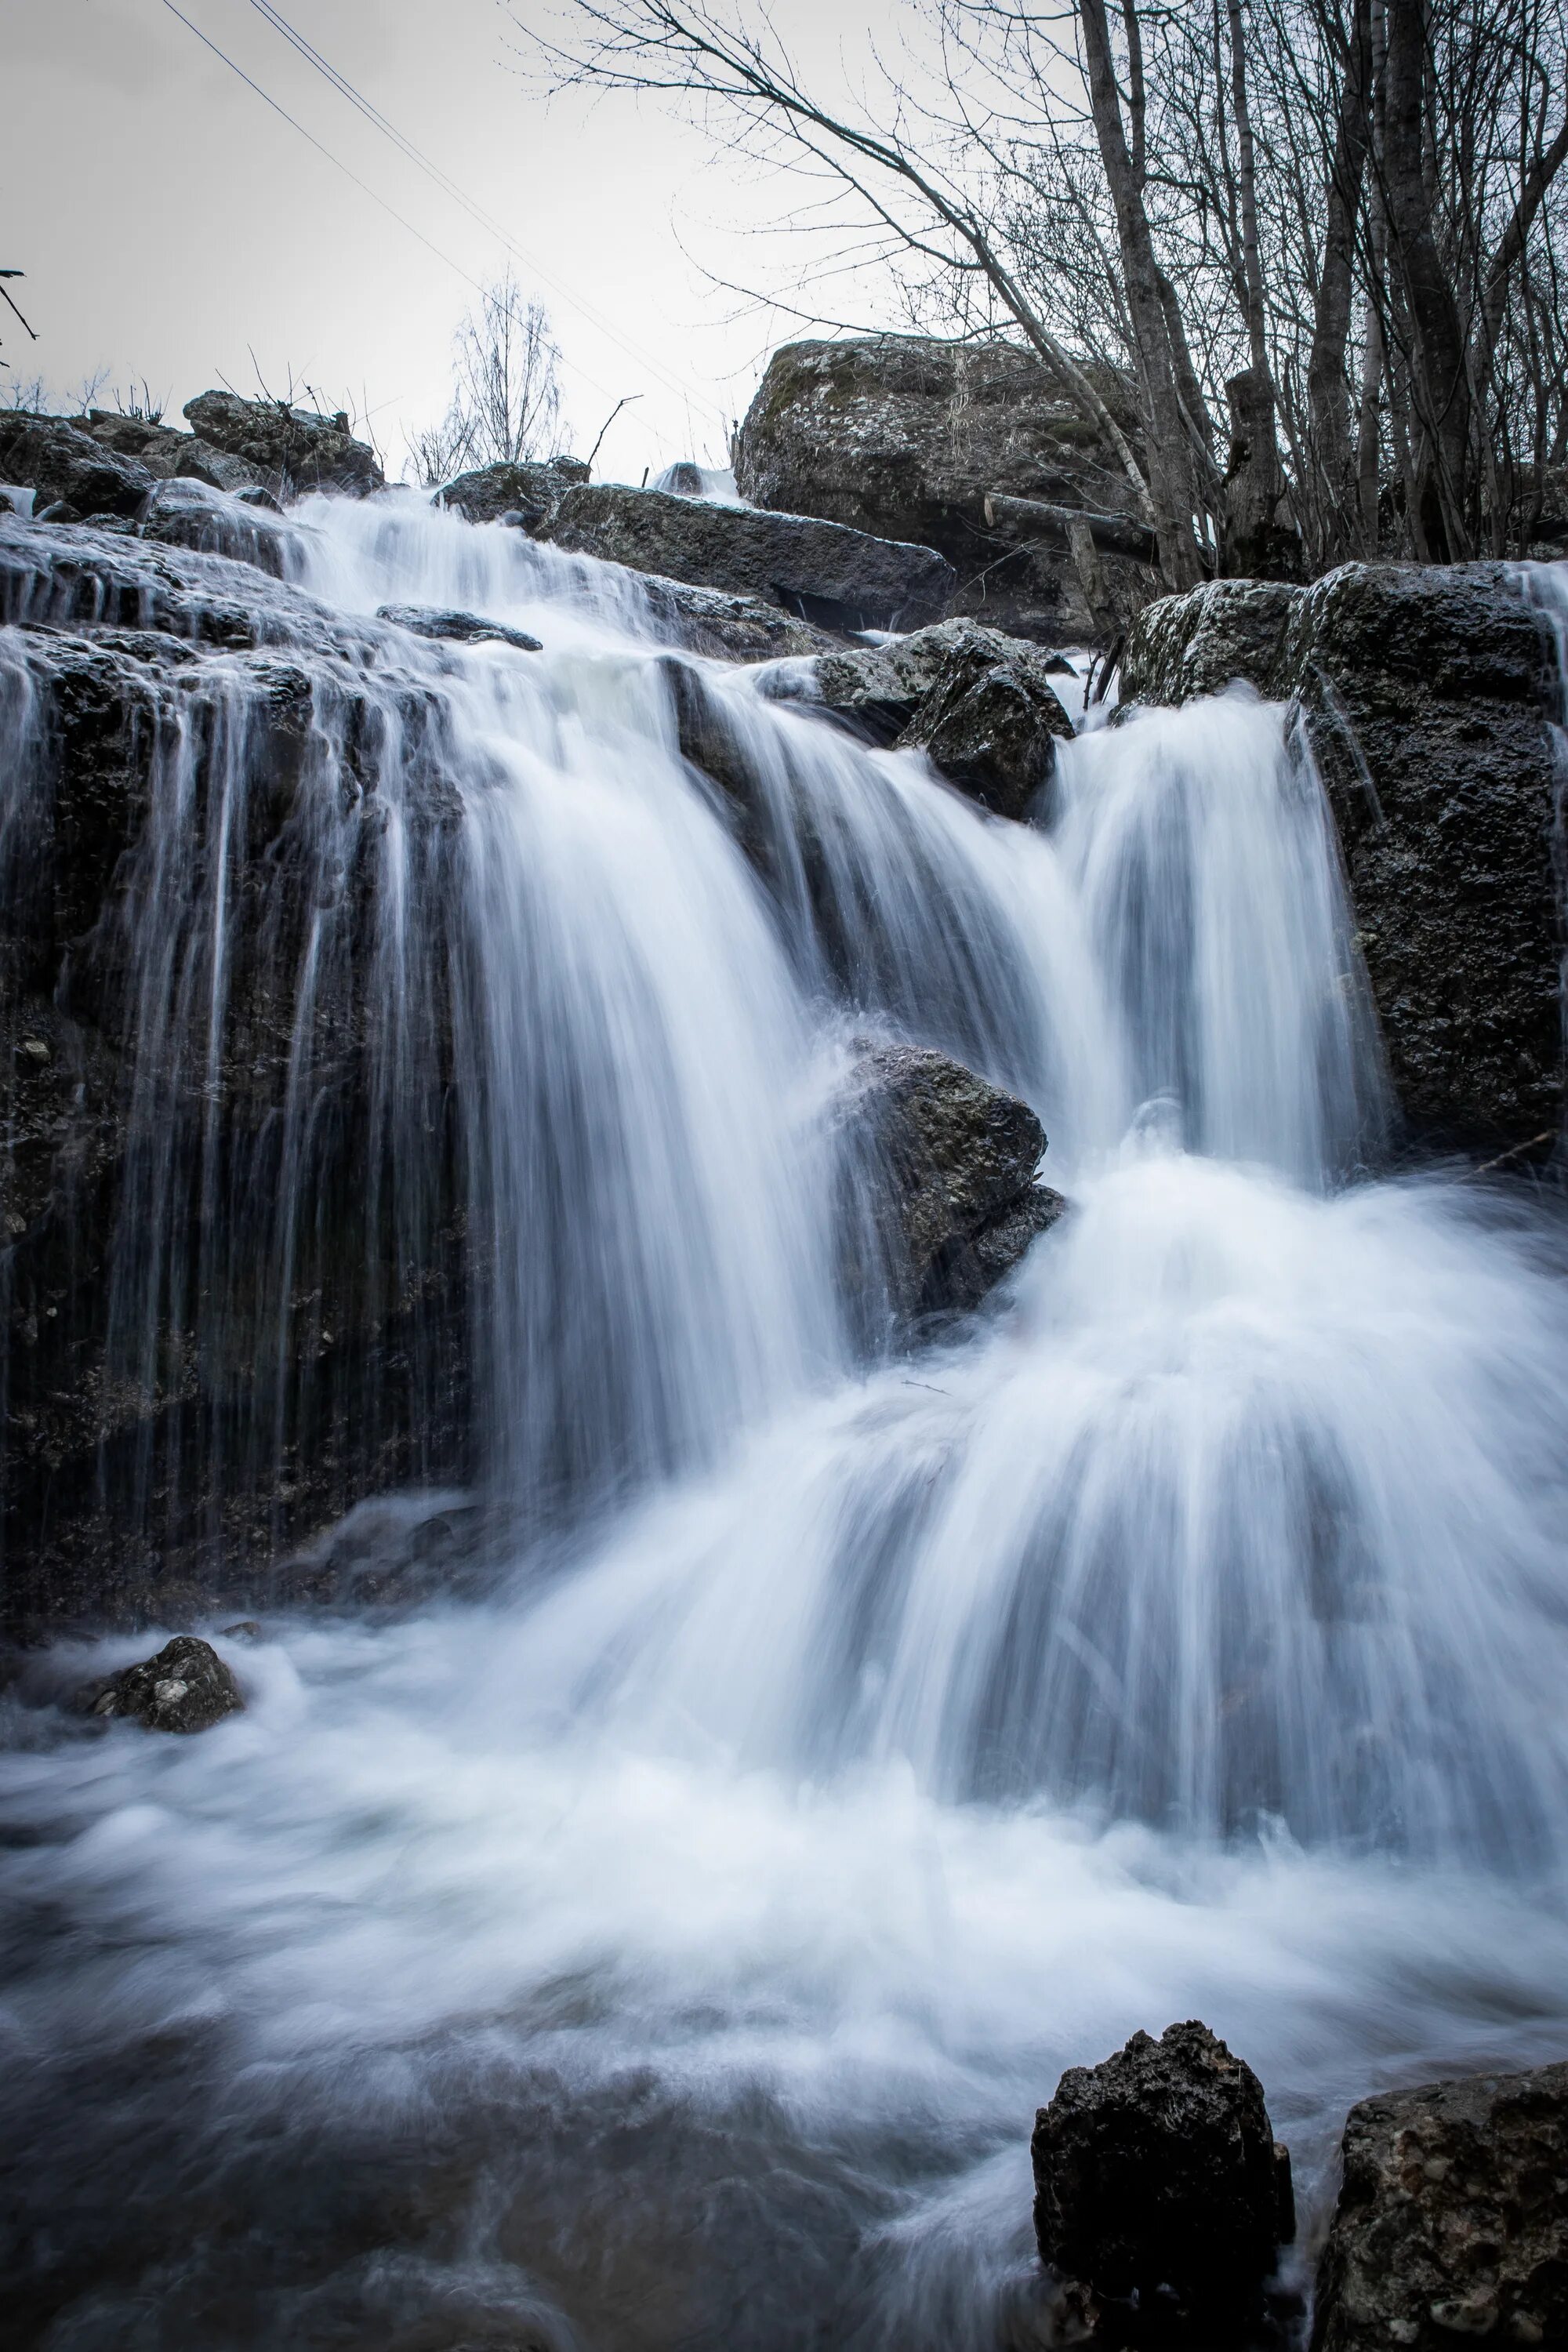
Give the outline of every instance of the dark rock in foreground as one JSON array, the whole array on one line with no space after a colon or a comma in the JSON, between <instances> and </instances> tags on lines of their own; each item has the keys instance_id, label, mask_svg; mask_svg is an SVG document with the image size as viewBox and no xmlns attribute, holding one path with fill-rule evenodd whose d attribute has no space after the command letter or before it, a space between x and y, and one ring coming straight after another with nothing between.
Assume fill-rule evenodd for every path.
<instances>
[{"instance_id":1,"label":"dark rock in foreground","mask_svg":"<svg viewBox=\"0 0 1568 2352\"><path fill-rule=\"evenodd\" d=\"M616 567L638 593L656 635L672 646L714 659L747 663L815 654L838 642L824 630L762 597L735 593Z\"/></svg>"},{"instance_id":2,"label":"dark rock in foreground","mask_svg":"<svg viewBox=\"0 0 1568 2352\"><path fill-rule=\"evenodd\" d=\"M362 497L385 486L383 469L373 450L353 437L345 414L327 417L276 400L245 400L231 393L209 390L186 404L183 412L197 436L216 447L246 460L268 477L268 487L275 488L278 478L295 491L321 490Z\"/></svg>"},{"instance_id":3,"label":"dark rock in foreground","mask_svg":"<svg viewBox=\"0 0 1568 2352\"><path fill-rule=\"evenodd\" d=\"M1411 1130L1425 1142L1498 1152L1552 1144L1563 1110L1560 887L1556 867L1560 770L1552 730L1560 691L1551 633L1509 566L1480 563L1446 567L1348 564L1303 590L1273 583L1216 583L1150 607L1133 628L1122 670L1124 700L1180 701L1242 677L1272 698L1298 697L1338 824L1360 938L1400 1102Z\"/></svg>"},{"instance_id":4,"label":"dark rock in foreground","mask_svg":"<svg viewBox=\"0 0 1568 2352\"><path fill-rule=\"evenodd\" d=\"M1073 728L1051 681L1066 667L1031 644L966 620L953 618L881 646L839 649L779 674L768 688L776 698L805 701L849 724L874 742L924 750L947 780L994 814L1019 819L1050 773L1056 740L1071 739Z\"/></svg>"},{"instance_id":5,"label":"dark rock in foreground","mask_svg":"<svg viewBox=\"0 0 1568 2352\"><path fill-rule=\"evenodd\" d=\"M228 1715L244 1709L244 1701L233 1673L206 1642L193 1636L175 1636L154 1657L118 1672L83 1696L84 1710L96 1717L135 1720L150 1730L190 1735L207 1729Z\"/></svg>"},{"instance_id":6,"label":"dark rock in foreground","mask_svg":"<svg viewBox=\"0 0 1568 2352\"><path fill-rule=\"evenodd\" d=\"M1088 2292L1099 2340L1181 2341L1209 2347L1237 2339L1257 2315L1280 2245L1294 2234L1288 2157L1274 2141L1258 2078L1201 2022L1173 2024L1159 2041L1142 2032L1102 2064L1066 2071L1050 2103L1038 2113L1032 2139L1037 2238L1043 2261Z\"/></svg>"},{"instance_id":7,"label":"dark rock in foreground","mask_svg":"<svg viewBox=\"0 0 1568 2352\"><path fill-rule=\"evenodd\" d=\"M378 608L376 617L407 629L410 633L431 640L467 643L500 642L523 651L541 651L541 641L522 631L474 614L418 605L385 605Z\"/></svg>"},{"instance_id":8,"label":"dark rock in foreground","mask_svg":"<svg viewBox=\"0 0 1568 2352\"><path fill-rule=\"evenodd\" d=\"M579 486L568 490L544 536L562 548L696 584L763 599L833 627L915 627L945 611L954 577L944 559L929 548L886 541L830 522L691 499L663 492L605 484Z\"/></svg>"},{"instance_id":9,"label":"dark rock in foreground","mask_svg":"<svg viewBox=\"0 0 1568 2352\"><path fill-rule=\"evenodd\" d=\"M497 522L510 515L519 516L531 531L550 520L568 489L589 479L589 466L569 456L544 460L494 464L459 475L436 494L441 505L458 512L474 524Z\"/></svg>"},{"instance_id":10,"label":"dark rock in foreground","mask_svg":"<svg viewBox=\"0 0 1568 2352\"><path fill-rule=\"evenodd\" d=\"M899 1320L968 1311L1021 1261L1032 1242L1056 1221L1067 1205L1060 1195L1034 1181L1047 1137L1029 1106L941 1053L905 1045L868 1045L858 1052L837 1114L852 1134L866 1182L863 1209L879 1250L888 1304ZM863 1265L858 1288L868 1287Z\"/></svg>"},{"instance_id":11,"label":"dark rock in foreground","mask_svg":"<svg viewBox=\"0 0 1568 2352\"><path fill-rule=\"evenodd\" d=\"M1319 2274L1312 2352L1449 2352L1458 2339L1485 2336L1505 2346L1562 2347L1568 2343L1568 2063L1521 2074L1475 2077L1373 2098L1352 2108L1343 2135L1343 2184Z\"/></svg>"},{"instance_id":12,"label":"dark rock in foreground","mask_svg":"<svg viewBox=\"0 0 1568 2352\"><path fill-rule=\"evenodd\" d=\"M958 574L955 610L1047 644L1086 642L1097 630L1071 558L1064 550L1001 536L985 523L984 499L991 491L1084 509L1119 509L1128 503L1128 487L1079 414L1034 354L1008 344L965 345L922 338L892 336L795 341L775 351L737 437L735 475L742 492L762 507L822 517L864 530L935 547ZM1126 568L1109 562L1104 569L1114 592ZM1123 396L1110 383L1113 409Z\"/></svg>"},{"instance_id":13,"label":"dark rock in foreground","mask_svg":"<svg viewBox=\"0 0 1568 2352\"><path fill-rule=\"evenodd\" d=\"M64 420L16 410L0 414L0 480L35 490L35 513L58 504L68 509L63 520L100 514L132 518L139 514L153 487L154 477L139 460L107 448Z\"/></svg>"}]
</instances>

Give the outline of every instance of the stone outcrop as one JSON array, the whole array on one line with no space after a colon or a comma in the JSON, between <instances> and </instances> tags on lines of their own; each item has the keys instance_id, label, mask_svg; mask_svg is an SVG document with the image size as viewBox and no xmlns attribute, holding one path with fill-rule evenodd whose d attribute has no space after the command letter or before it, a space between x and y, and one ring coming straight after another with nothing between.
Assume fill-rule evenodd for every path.
<instances>
[{"instance_id":1,"label":"stone outcrop","mask_svg":"<svg viewBox=\"0 0 1568 2352\"><path fill-rule=\"evenodd\" d=\"M119 1671L83 1692L79 1705L93 1718L133 1720L148 1730L189 1735L205 1731L232 1713L243 1711L245 1703L234 1674L207 1642L195 1636L175 1636L153 1658Z\"/></svg>"},{"instance_id":2,"label":"stone outcrop","mask_svg":"<svg viewBox=\"0 0 1568 2352\"><path fill-rule=\"evenodd\" d=\"M1483 563L1441 568L1348 564L1303 590L1274 583L1217 583L1149 608L1133 629L1121 675L1124 699L1175 702L1243 677L1269 697L1297 697L1338 824L1360 937L1403 1113L1417 1142L1495 1153L1550 1144L1561 1125L1563 1097L1557 748L1552 731L1560 693L1551 628L1506 566Z\"/></svg>"},{"instance_id":3,"label":"stone outcrop","mask_svg":"<svg viewBox=\"0 0 1568 2352\"><path fill-rule=\"evenodd\" d=\"M1459 2340L1482 2337L1501 2347L1568 2345L1568 2063L1528 2073L1462 2079L1371 2099L1352 2109L1343 2137L1343 2180L1318 2279L1312 2352L1449 2352Z\"/></svg>"},{"instance_id":4,"label":"stone outcrop","mask_svg":"<svg viewBox=\"0 0 1568 2352\"><path fill-rule=\"evenodd\" d=\"M1038 2112L1032 2139L1036 2231L1042 2261L1083 2293L1083 2309L1097 2340L1177 2341L1205 2347L1238 2342L1261 2312L1265 2286L1295 2228L1288 2156L1274 2139L1257 2075L1200 2021L1173 2024L1158 2041L1141 2032L1102 2064L1066 2071L1050 2103Z\"/></svg>"},{"instance_id":5,"label":"stone outcrop","mask_svg":"<svg viewBox=\"0 0 1568 2352\"><path fill-rule=\"evenodd\" d=\"M1050 772L1057 740L1070 739L1074 730L1052 682L1067 666L1033 645L969 621L954 618L881 646L836 649L809 663L793 663L764 681L764 689L778 699L797 700L824 710L874 743L924 750L946 779L996 814L1020 818Z\"/></svg>"},{"instance_id":6,"label":"stone outcrop","mask_svg":"<svg viewBox=\"0 0 1568 2352\"><path fill-rule=\"evenodd\" d=\"M1019 1263L1030 1245L1066 1209L1062 1196L1035 1181L1047 1141L1029 1106L939 1052L900 1045L868 1044L858 1048L836 1114L849 1134L859 1186L859 1248L850 1242L850 1289L885 1303L900 1324L971 1310Z\"/></svg>"},{"instance_id":7,"label":"stone outcrop","mask_svg":"<svg viewBox=\"0 0 1568 2352\"><path fill-rule=\"evenodd\" d=\"M139 459L105 446L65 420L23 411L0 412L0 480L35 490L35 514L58 507L63 510L60 520L74 520L91 515L137 516L153 488L154 477Z\"/></svg>"},{"instance_id":8,"label":"stone outcrop","mask_svg":"<svg viewBox=\"0 0 1568 2352\"><path fill-rule=\"evenodd\" d=\"M461 803L444 775L439 712L424 677L389 667L389 633L339 618L261 572L166 545L0 519L0 614L15 625L0 663L0 732L17 799L5 844L6 925L0 944L0 1074L7 1148L0 1162L5 1620L13 1630L79 1615L165 1622L193 1591L254 1589L254 1575L383 1487L461 1477L467 1456L468 1277L450 1096L454 1079L444 880ZM426 894L429 959L408 963L406 1051L389 1037L374 916L392 743L397 744L410 887ZM211 954L219 887L227 906L216 1025ZM292 1199L302 1213L287 1249L279 1222ZM313 937L310 994L300 995L308 932Z\"/></svg>"},{"instance_id":9,"label":"stone outcrop","mask_svg":"<svg viewBox=\"0 0 1568 2352\"><path fill-rule=\"evenodd\" d=\"M230 392L205 391L185 404L183 413L199 438L249 463L265 476L268 488L302 493L312 489L362 497L384 487L384 474L373 450L354 438L344 413L329 417L279 401L243 399Z\"/></svg>"},{"instance_id":10,"label":"stone outcrop","mask_svg":"<svg viewBox=\"0 0 1568 2352\"><path fill-rule=\"evenodd\" d=\"M551 520L567 489L588 480L590 467L581 460L565 456L540 461L500 462L463 473L434 494L437 502L478 524L515 519L531 531Z\"/></svg>"},{"instance_id":11,"label":"stone outcrop","mask_svg":"<svg viewBox=\"0 0 1568 2352\"><path fill-rule=\"evenodd\" d=\"M214 488L197 478L174 477L155 483L139 524L144 541L219 555L252 564L279 579L285 576L290 529L269 507Z\"/></svg>"},{"instance_id":12,"label":"stone outcrop","mask_svg":"<svg viewBox=\"0 0 1568 2352\"><path fill-rule=\"evenodd\" d=\"M914 627L942 615L952 590L953 573L942 557L928 547L895 542L828 521L698 500L664 492L603 484L569 488L543 535L559 547L702 586L759 598L834 628Z\"/></svg>"},{"instance_id":13,"label":"stone outcrop","mask_svg":"<svg viewBox=\"0 0 1568 2352\"><path fill-rule=\"evenodd\" d=\"M194 479L231 494L268 487L268 471L189 432L184 432L155 420L93 409L74 423L92 439L123 456L135 457L156 479Z\"/></svg>"},{"instance_id":14,"label":"stone outcrop","mask_svg":"<svg viewBox=\"0 0 1568 2352\"><path fill-rule=\"evenodd\" d=\"M1086 643L1100 633L1073 560L1065 549L987 525L984 497L994 491L1080 509L1121 510L1130 504L1126 478L1037 359L1012 344L961 345L929 339L888 337L791 342L774 352L737 436L734 468L741 491L760 506L826 518L855 528L935 547L953 564L959 583L953 609L1047 644ZM1147 572L1111 562L1103 567L1112 595L1131 605L1149 593ZM1115 414L1127 405L1124 391L1110 381L1102 388Z\"/></svg>"}]
</instances>

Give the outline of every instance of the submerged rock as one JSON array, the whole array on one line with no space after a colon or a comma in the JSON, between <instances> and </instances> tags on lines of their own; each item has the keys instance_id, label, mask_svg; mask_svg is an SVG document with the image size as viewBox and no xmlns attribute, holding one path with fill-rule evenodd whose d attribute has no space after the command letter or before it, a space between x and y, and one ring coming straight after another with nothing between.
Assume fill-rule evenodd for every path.
<instances>
[{"instance_id":1,"label":"submerged rock","mask_svg":"<svg viewBox=\"0 0 1568 2352\"><path fill-rule=\"evenodd\" d=\"M207 1642L194 1636L175 1636L154 1657L120 1671L83 1695L81 1705L94 1717L135 1720L150 1730L191 1735L209 1728L228 1715L244 1709L245 1703L234 1675Z\"/></svg>"},{"instance_id":2,"label":"submerged rock","mask_svg":"<svg viewBox=\"0 0 1568 2352\"><path fill-rule=\"evenodd\" d=\"M322 490L360 497L384 487L384 475L373 449L353 436L346 414L326 417L277 400L245 400L231 393L211 389L185 404L183 413L202 440L246 460L268 478L268 487L276 488L278 478L296 491Z\"/></svg>"},{"instance_id":3,"label":"submerged rock","mask_svg":"<svg viewBox=\"0 0 1568 2352\"><path fill-rule=\"evenodd\" d=\"M674 579L764 600L833 627L913 627L944 611L954 580L950 565L931 548L886 541L824 520L752 509L603 483L570 488L543 536L561 547Z\"/></svg>"},{"instance_id":4,"label":"submerged rock","mask_svg":"<svg viewBox=\"0 0 1568 2352\"><path fill-rule=\"evenodd\" d=\"M858 1205L879 1261L879 1280L893 1313L900 1320L965 1311L976 1307L1066 1209L1062 1196L1034 1181L1047 1139L1029 1106L940 1052L900 1045L867 1045L858 1049L837 1113L850 1133L860 1188ZM852 1287L870 1288L862 1252L858 1276L851 1267Z\"/></svg>"},{"instance_id":5,"label":"submerged rock","mask_svg":"<svg viewBox=\"0 0 1568 2352\"><path fill-rule=\"evenodd\" d=\"M530 531L551 520L567 489L589 479L590 467L573 457L561 457L541 461L501 462L468 471L456 478L434 495L440 505L458 511L474 524L496 522L516 516Z\"/></svg>"},{"instance_id":6,"label":"submerged rock","mask_svg":"<svg viewBox=\"0 0 1568 2352\"><path fill-rule=\"evenodd\" d=\"M1496 1152L1550 1148L1562 1122L1564 1095L1558 831L1561 770L1552 730L1561 694L1552 630L1510 566L1481 563L1444 567L1347 564L1305 589L1246 582L1215 583L1150 607L1133 629L1121 675L1124 698L1180 701L1240 677L1272 697L1297 697L1337 821L1359 935L1400 1103L1412 1134L1425 1143Z\"/></svg>"},{"instance_id":7,"label":"submerged rock","mask_svg":"<svg viewBox=\"0 0 1568 2352\"><path fill-rule=\"evenodd\" d=\"M1205 2026L1194 2021L1171 2025L1159 2041L1142 2032L1100 2065L1067 2070L1051 2102L1038 2112L1032 2139L1036 2231L1041 2258L1062 2276L1088 2290L1097 2325L1113 2336L1185 2341L1205 2348L1236 2340L1261 2308L1263 2288L1295 2226L1288 2156L1274 2140L1259 2081Z\"/></svg>"},{"instance_id":8,"label":"submerged rock","mask_svg":"<svg viewBox=\"0 0 1568 2352\"><path fill-rule=\"evenodd\" d=\"M1130 497L1125 476L1039 360L1016 346L888 336L792 342L774 352L737 437L735 472L740 490L761 507L812 515L937 549L955 567L955 609L1040 642L1067 645L1093 638L1098 625L1067 550L998 534L985 520L984 498L993 491L1081 509L1122 510ZM1109 561L1101 567L1114 597L1131 587L1137 568ZM1110 378L1102 387L1114 410L1128 406L1123 391Z\"/></svg>"},{"instance_id":9,"label":"submerged rock","mask_svg":"<svg viewBox=\"0 0 1568 2352\"><path fill-rule=\"evenodd\" d=\"M427 639L465 643L500 642L521 650L534 652L542 650L541 641L527 633L478 614L427 606L389 604L377 608L377 619L393 623Z\"/></svg>"},{"instance_id":10,"label":"submerged rock","mask_svg":"<svg viewBox=\"0 0 1568 2352\"><path fill-rule=\"evenodd\" d=\"M22 411L0 412L0 480L34 489L36 515L52 507L67 509L54 519L71 521L99 513L132 519L139 514L153 488L154 477L141 461L106 447L63 419Z\"/></svg>"},{"instance_id":11,"label":"submerged rock","mask_svg":"<svg viewBox=\"0 0 1568 2352\"><path fill-rule=\"evenodd\" d=\"M1568 2063L1521 2074L1478 2076L1369 2099L1351 2110L1343 2139L1343 2181L1318 2280L1312 2352L1446 2352L1465 2337L1488 2337L1505 2347L1568 2345Z\"/></svg>"}]
</instances>

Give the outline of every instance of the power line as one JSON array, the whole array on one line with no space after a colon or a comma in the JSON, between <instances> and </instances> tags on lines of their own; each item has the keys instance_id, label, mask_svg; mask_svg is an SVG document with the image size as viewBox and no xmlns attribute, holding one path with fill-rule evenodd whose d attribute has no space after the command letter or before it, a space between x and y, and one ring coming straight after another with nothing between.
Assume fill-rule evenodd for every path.
<instances>
[{"instance_id":1,"label":"power line","mask_svg":"<svg viewBox=\"0 0 1568 2352\"><path fill-rule=\"evenodd\" d=\"M516 244L503 224L475 200L395 125L268 0L249 0L249 5L342 96L408 160L531 271L553 289L559 299L575 310L673 394L697 404L726 426L724 412L628 338L605 314L575 294L538 258Z\"/></svg>"},{"instance_id":2,"label":"power line","mask_svg":"<svg viewBox=\"0 0 1568 2352\"><path fill-rule=\"evenodd\" d=\"M384 211L484 299L487 289L479 280L431 240L292 115L175 5L175 0L163 0L163 5L272 110ZM565 362L592 391L612 403L616 397L575 361Z\"/></svg>"}]
</instances>

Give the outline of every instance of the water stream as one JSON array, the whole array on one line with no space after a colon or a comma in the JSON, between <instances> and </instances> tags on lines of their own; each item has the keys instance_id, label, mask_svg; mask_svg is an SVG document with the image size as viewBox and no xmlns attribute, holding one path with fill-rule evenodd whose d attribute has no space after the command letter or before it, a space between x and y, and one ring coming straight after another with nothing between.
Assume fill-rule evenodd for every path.
<instances>
[{"instance_id":1,"label":"water stream","mask_svg":"<svg viewBox=\"0 0 1568 2352\"><path fill-rule=\"evenodd\" d=\"M1036 2341L1026 2135L1061 2068L1199 2014L1258 2068L1314 2217L1345 2105L1380 2085L1560 2056L1567 2046L1568 1252L1551 1210L1458 1174L1382 1177L1389 1105L1321 790L1280 712L1237 695L1079 738L1037 827L988 821L909 754L870 753L734 672L712 671L752 780L749 857L729 806L681 761L656 629L631 588L505 532L386 500L300 509L300 584L381 644L384 602L461 604L532 630L545 652L409 646L397 659L434 699L460 824L429 838L385 746L374 883L386 1018L376 1161L418 1247L422 1043L449 988L460 1048L469 1206L496 1280L475 1341L483 1479L516 1529L492 1591L394 1616L277 1615L260 1644L226 1642L248 1709L199 1739L46 1735L29 1717L0 1766L6 1984L0 2017L17 2309L48 2352L291 2347L990 2352ZM867 1350L836 1288L834 1087L854 1026L951 1051L1029 1098L1049 1134L1048 1175L1074 1203L988 1313L917 1351ZM156 918L180 877L147 875L142 1015L218 1045L226 885L173 931ZM310 1183L313 1084L301 1049L298 1110L247 1287L285 1302ZM148 1328L173 1273L150 1247L201 1163L146 1167L123 1277L127 1330ZM337 872L355 859L324 755L314 858ZM325 884L297 987L324 988L336 920ZM146 1635L82 1650L82 1674L148 1651ZM224 1309L234 1265L180 1271ZM174 763L163 845L184 821Z\"/></svg>"}]
</instances>

